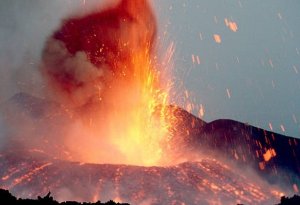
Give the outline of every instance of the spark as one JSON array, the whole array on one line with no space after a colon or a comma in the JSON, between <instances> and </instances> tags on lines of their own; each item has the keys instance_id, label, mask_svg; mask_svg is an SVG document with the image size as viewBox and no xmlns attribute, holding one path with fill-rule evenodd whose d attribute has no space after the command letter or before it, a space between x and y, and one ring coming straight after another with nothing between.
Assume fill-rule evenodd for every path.
<instances>
[{"instance_id":1,"label":"spark","mask_svg":"<svg viewBox=\"0 0 300 205\"><path fill-rule=\"evenodd\" d=\"M268 123L270 124L268 124L271 131L273 131L273 127L271 122Z\"/></svg>"},{"instance_id":2,"label":"spark","mask_svg":"<svg viewBox=\"0 0 300 205\"><path fill-rule=\"evenodd\" d=\"M199 118L203 118L205 113L205 110L203 105L201 103L200 106L199 113L198 114Z\"/></svg>"},{"instance_id":3,"label":"spark","mask_svg":"<svg viewBox=\"0 0 300 205\"><path fill-rule=\"evenodd\" d=\"M228 87L226 90L228 98L230 99L231 97L231 93Z\"/></svg>"},{"instance_id":4,"label":"spark","mask_svg":"<svg viewBox=\"0 0 300 205\"><path fill-rule=\"evenodd\" d=\"M200 63L200 59L199 56L192 54L192 60L193 64L197 63L199 66L201 62Z\"/></svg>"},{"instance_id":5,"label":"spark","mask_svg":"<svg viewBox=\"0 0 300 205\"><path fill-rule=\"evenodd\" d=\"M267 162L272 158L276 156L276 152L275 149L268 149L263 155L264 160Z\"/></svg>"},{"instance_id":6,"label":"spark","mask_svg":"<svg viewBox=\"0 0 300 205\"><path fill-rule=\"evenodd\" d=\"M281 124L280 127L283 133L284 131L285 133L285 129L284 125Z\"/></svg>"},{"instance_id":7,"label":"spark","mask_svg":"<svg viewBox=\"0 0 300 205\"><path fill-rule=\"evenodd\" d=\"M259 162L259 168L262 170L266 169L265 168L265 163L263 162Z\"/></svg>"},{"instance_id":8,"label":"spark","mask_svg":"<svg viewBox=\"0 0 300 205\"><path fill-rule=\"evenodd\" d=\"M275 83L273 79L271 82L272 83L272 87L275 88Z\"/></svg>"},{"instance_id":9,"label":"spark","mask_svg":"<svg viewBox=\"0 0 300 205\"><path fill-rule=\"evenodd\" d=\"M193 109L193 105L191 103L187 103L186 110L191 113L191 112Z\"/></svg>"},{"instance_id":10,"label":"spark","mask_svg":"<svg viewBox=\"0 0 300 205\"><path fill-rule=\"evenodd\" d=\"M294 65L293 64L293 68L296 74L298 74L298 70L296 66Z\"/></svg>"},{"instance_id":11,"label":"spark","mask_svg":"<svg viewBox=\"0 0 300 205\"><path fill-rule=\"evenodd\" d=\"M228 20L226 17L224 20L225 24L231 31L236 32L237 32L238 28L238 26L236 22Z\"/></svg>"},{"instance_id":12,"label":"spark","mask_svg":"<svg viewBox=\"0 0 300 205\"><path fill-rule=\"evenodd\" d=\"M216 63L216 70L219 70L219 65L220 64Z\"/></svg>"},{"instance_id":13,"label":"spark","mask_svg":"<svg viewBox=\"0 0 300 205\"><path fill-rule=\"evenodd\" d=\"M203 37L201 32L200 31L199 35L201 42L203 39Z\"/></svg>"},{"instance_id":14,"label":"spark","mask_svg":"<svg viewBox=\"0 0 300 205\"><path fill-rule=\"evenodd\" d=\"M243 6L240 0L238 2L240 8L243 8Z\"/></svg>"},{"instance_id":15,"label":"spark","mask_svg":"<svg viewBox=\"0 0 300 205\"><path fill-rule=\"evenodd\" d=\"M292 117L295 124L299 123L297 121L297 119L294 113L292 116Z\"/></svg>"},{"instance_id":16,"label":"spark","mask_svg":"<svg viewBox=\"0 0 300 205\"><path fill-rule=\"evenodd\" d=\"M297 185L295 184L293 184L293 188L296 193L299 193L299 190Z\"/></svg>"},{"instance_id":17,"label":"spark","mask_svg":"<svg viewBox=\"0 0 300 205\"><path fill-rule=\"evenodd\" d=\"M214 16L214 21L217 25L218 21L217 16Z\"/></svg>"},{"instance_id":18,"label":"spark","mask_svg":"<svg viewBox=\"0 0 300 205\"><path fill-rule=\"evenodd\" d=\"M272 68L274 68L274 66L272 60L273 59L269 59L269 63Z\"/></svg>"},{"instance_id":19,"label":"spark","mask_svg":"<svg viewBox=\"0 0 300 205\"><path fill-rule=\"evenodd\" d=\"M198 55L197 57L196 55L197 62L200 66L200 59Z\"/></svg>"},{"instance_id":20,"label":"spark","mask_svg":"<svg viewBox=\"0 0 300 205\"><path fill-rule=\"evenodd\" d=\"M221 41L221 36L217 34L214 34L213 36L216 43L220 44L222 40Z\"/></svg>"}]
</instances>

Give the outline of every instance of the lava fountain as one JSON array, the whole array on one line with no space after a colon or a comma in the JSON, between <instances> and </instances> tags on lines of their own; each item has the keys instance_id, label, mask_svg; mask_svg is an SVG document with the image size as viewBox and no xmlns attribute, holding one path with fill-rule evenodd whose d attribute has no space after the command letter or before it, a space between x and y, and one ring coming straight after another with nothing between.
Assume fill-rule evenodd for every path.
<instances>
[{"instance_id":1,"label":"lava fountain","mask_svg":"<svg viewBox=\"0 0 300 205\"><path fill-rule=\"evenodd\" d=\"M123 0L117 5L83 16L69 18L63 22L61 27L49 38L43 53L43 63L41 70L54 96L65 106L76 110L74 117L81 121L80 126L75 132L71 131L66 140L66 144L77 160L85 162L108 163L122 163L140 165L157 165L171 160L163 160L165 154L165 145L170 138L168 129L171 125L170 117L166 117L163 111L168 102L168 84L166 80L161 84L161 71L157 69L155 52L156 22L148 1L135 1ZM154 112L158 106L160 111Z\"/></svg>"}]
</instances>

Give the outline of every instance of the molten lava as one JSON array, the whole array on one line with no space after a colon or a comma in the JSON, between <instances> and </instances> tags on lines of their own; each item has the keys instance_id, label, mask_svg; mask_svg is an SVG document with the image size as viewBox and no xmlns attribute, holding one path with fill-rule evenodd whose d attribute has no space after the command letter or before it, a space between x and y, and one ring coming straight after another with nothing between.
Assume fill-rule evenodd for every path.
<instances>
[{"instance_id":1,"label":"molten lava","mask_svg":"<svg viewBox=\"0 0 300 205\"><path fill-rule=\"evenodd\" d=\"M85 16L73 17L64 21L60 29L54 33L48 41L44 50L42 72L46 78L56 99L66 106L67 110L76 108L77 112L71 114L79 124L71 130L66 140L66 146L72 151L73 159L85 162L110 163L122 163L140 165L154 165L168 162L163 157L166 143L169 139L168 130L170 123L164 115L163 111L164 106L168 104L168 83L164 80L164 87L160 81L160 72L156 67L156 57L152 51L155 51L156 25L155 19L151 9L146 0L138 1L122 0L119 4L100 11L96 11ZM161 114L154 114L155 108L162 105Z\"/></svg>"},{"instance_id":2,"label":"molten lava","mask_svg":"<svg viewBox=\"0 0 300 205\"><path fill-rule=\"evenodd\" d=\"M247 177L240 172L214 159L207 159L196 162L188 162L177 164L176 166L158 167L148 167L124 165L98 164L87 164L48 159L41 155L37 158L20 155L17 157L12 153L0 155L0 160L5 168L0 170L2 178L0 186L5 189L8 189L19 197L26 198L34 198L39 195L44 195L50 191L56 199L60 201L70 200L85 201L106 201L112 199L119 202L126 202L131 204L146 205L177 204L195 205L202 204L228 205L241 203L244 204L275 204L284 193L279 189L272 187L264 182L258 180L255 176Z\"/></svg>"}]
</instances>

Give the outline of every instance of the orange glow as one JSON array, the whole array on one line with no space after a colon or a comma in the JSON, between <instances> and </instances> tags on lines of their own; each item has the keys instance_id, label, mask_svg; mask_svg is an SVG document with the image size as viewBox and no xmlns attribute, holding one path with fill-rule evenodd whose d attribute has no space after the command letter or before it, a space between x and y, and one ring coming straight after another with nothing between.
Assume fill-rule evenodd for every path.
<instances>
[{"instance_id":1,"label":"orange glow","mask_svg":"<svg viewBox=\"0 0 300 205\"><path fill-rule=\"evenodd\" d=\"M116 197L112 200L117 203L122 203L122 201L120 197Z\"/></svg>"},{"instance_id":2,"label":"orange glow","mask_svg":"<svg viewBox=\"0 0 300 205\"><path fill-rule=\"evenodd\" d=\"M170 122L166 119L170 119L173 117L166 117L164 111L168 102L168 82L163 87L159 81L159 73L155 70L154 66L151 62L148 49L144 49L132 56L132 70L134 70L134 76L128 77L120 78L112 83L109 92L105 93L105 98L103 98L99 104L97 103L93 106L88 116L91 116L91 121L79 129L72 132L69 139L68 144L73 151L78 154L79 161L98 163L122 163L147 166L165 163L163 157L165 155L164 149L170 137L169 132ZM157 114L157 107L161 108Z\"/></svg>"},{"instance_id":3,"label":"orange glow","mask_svg":"<svg viewBox=\"0 0 300 205\"><path fill-rule=\"evenodd\" d=\"M156 21L151 8L147 1L120 1L120 3L86 16L71 18L63 23L62 27L50 39L44 51L42 72L46 77L55 94L55 99L68 108L75 111L70 114L73 121L66 136L65 142L66 150L70 155L72 160L89 163L103 163L141 165L147 166L171 163L166 156L166 148L171 138L169 131L171 117L166 116L166 107L169 103L169 92L171 85L167 79L171 79L167 71L174 52L173 43L167 51L165 58L161 59L163 63L159 64L155 51L156 27ZM87 35L78 35L77 29L83 29ZM197 55L194 62L201 63ZM61 59L68 59L62 63Z\"/></svg>"},{"instance_id":4,"label":"orange glow","mask_svg":"<svg viewBox=\"0 0 300 205\"><path fill-rule=\"evenodd\" d=\"M156 83L158 77L151 66L151 65L146 62L150 62L147 56L143 55L138 55L134 65L137 74L132 86L123 86L119 88L121 90L115 92L117 96L113 95L113 99L118 99L117 103L123 100L123 95L124 91L127 92L127 98L130 98L129 102L125 102L123 109L116 108L116 113L109 117L109 121L111 121L111 126L109 130L109 135L112 136L112 143L120 150L122 154L126 156L126 162L128 159L130 163L148 165L158 164L163 154L162 140L167 138L169 123L165 120L164 113L160 113L156 116L154 116L155 109L160 105L164 106L168 104L168 93L157 86ZM143 72L140 72L140 67L144 67ZM120 125L119 129L116 129L116 125ZM121 132L123 136L119 136Z\"/></svg>"},{"instance_id":5,"label":"orange glow","mask_svg":"<svg viewBox=\"0 0 300 205\"><path fill-rule=\"evenodd\" d=\"M279 198L280 198L285 195L283 192L276 190L271 190L271 194L278 197Z\"/></svg>"},{"instance_id":6,"label":"orange glow","mask_svg":"<svg viewBox=\"0 0 300 205\"><path fill-rule=\"evenodd\" d=\"M2 177L3 182L4 181L8 179L9 179L9 175L5 175L7 176Z\"/></svg>"},{"instance_id":7,"label":"orange glow","mask_svg":"<svg viewBox=\"0 0 300 205\"><path fill-rule=\"evenodd\" d=\"M217 34L214 34L213 36L216 43L221 43L222 39L221 41L221 36Z\"/></svg>"},{"instance_id":8,"label":"orange glow","mask_svg":"<svg viewBox=\"0 0 300 205\"><path fill-rule=\"evenodd\" d=\"M268 149L263 155L264 160L267 162L272 158L276 156L276 151L273 149Z\"/></svg>"},{"instance_id":9,"label":"orange glow","mask_svg":"<svg viewBox=\"0 0 300 205\"><path fill-rule=\"evenodd\" d=\"M34 175L41 171L45 168L53 164L50 162L45 164L44 164L31 170L26 174L17 178L14 179L14 183L12 184L12 188L13 187L21 183L26 180L29 181L30 181L33 176Z\"/></svg>"},{"instance_id":10,"label":"orange glow","mask_svg":"<svg viewBox=\"0 0 300 205\"><path fill-rule=\"evenodd\" d=\"M231 31L236 32L237 32L238 28L238 26L236 22L228 20L226 17L224 21L225 23L225 24Z\"/></svg>"},{"instance_id":11,"label":"orange glow","mask_svg":"<svg viewBox=\"0 0 300 205\"><path fill-rule=\"evenodd\" d=\"M265 168L265 163L263 162L259 162L259 168L262 170L266 169Z\"/></svg>"},{"instance_id":12,"label":"orange glow","mask_svg":"<svg viewBox=\"0 0 300 205\"><path fill-rule=\"evenodd\" d=\"M205 109L203 105L201 103L200 106L198 117L201 118L203 118L205 114Z\"/></svg>"}]
</instances>

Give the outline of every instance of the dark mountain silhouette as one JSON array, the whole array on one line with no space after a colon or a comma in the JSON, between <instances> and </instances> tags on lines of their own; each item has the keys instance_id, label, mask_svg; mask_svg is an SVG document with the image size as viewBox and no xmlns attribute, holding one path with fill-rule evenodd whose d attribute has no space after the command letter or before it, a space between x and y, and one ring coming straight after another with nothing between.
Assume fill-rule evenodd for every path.
<instances>
[{"instance_id":1,"label":"dark mountain silhouette","mask_svg":"<svg viewBox=\"0 0 300 205\"><path fill-rule=\"evenodd\" d=\"M276 204L279 205L299 205L300 203L300 196L296 195L292 196L294 197L284 197L286 196L281 197L281 201L280 204Z\"/></svg>"},{"instance_id":2,"label":"dark mountain silhouette","mask_svg":"<svg viewBox=\"0 0 300 205\"><path fill-rule=\"evenodd\" d=\"M278 134L271 132L243 123L238 122L231 120L216 120L206 125L203 132L198 137L198 143L202 146L206 146L213 150L217 150L228 158L237 161L239 165L250 166L256 170L260 174L271 182L285 181L291 184L299 184L300 170L300 146L299 148L300 141L299 139Z\"/></svg>"},{"instance_id":3,"label":"dark mountain silhouette","mask_svg":"<svg viewBox=\"0 0 300 205\"><path fill-rule=\"evenodd\" d=\"M73 201L69 201L58 203L60 202L55 201L51 195L51 192L49 192L46 196L42 197L38 196L38 198L36 199L18 199L9 192L8 190L0 189L0 204L9 205L130 205L127 203L116 203L113 201L109 201L105 203L101 203L101 201L98 201L94 203L90 203L86 202L82 203Z\"/></svg>"},{"instance_id":4,"label":"dark mountain silhouette","mask_svg":"<svg viewBox=\"0 0 300 205\"><path fill-rule=\"evenodd\" d=\"M257 173L270 182L275 184L283 182L290 187L295 184L300 186L300 139L279 134L243 123L227 119L220 119L207 123L178 107L174 106L170 106L168 112L173 112L177 119L177 121L171 131L176 135L175 139L176 147L185 147L192 151L199 150L206 155L217 157L221 157L225 160L232 161L240 167L252 167Z\"/></svg>"},{"instance_id":5,"label":"dark mountain silhouette","mask_svg":"<svg viewBox=\"0 0 300 205\"><path fill-rule=\"evenodd\" d=\"M83 202L83 203L72 201L68 201L60 203L54 200L50 192L44 197L40 197L39 195L37 199L18 199L9 192L8 190L0 189L0 200L1 204L4 203L10 205L130 205L127 203L115 203L115 202L111 200L105 203L101 203L101 201L98 201L94 203ZM281 203L275 205L299 205L300 203L300 196L296 195L292 196L294 197L284 197L286 196L281 197ZM237 205L241 205L243 204L239 204Z\"/></svg>"}]
</instances>

